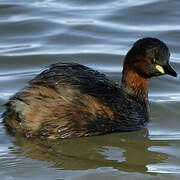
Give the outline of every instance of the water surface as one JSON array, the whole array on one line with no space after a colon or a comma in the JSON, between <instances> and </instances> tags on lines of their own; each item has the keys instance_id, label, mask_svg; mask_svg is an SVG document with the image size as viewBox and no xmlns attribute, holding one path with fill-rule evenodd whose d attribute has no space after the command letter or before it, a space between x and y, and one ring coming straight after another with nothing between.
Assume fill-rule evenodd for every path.
<instances>
[{"instance_id":1,"label":"water surface","mask_svg":"<svg viewBox=\"0 0 180 180\"><path fill-rule=\"evenodd\" d=\"M121 77L122 65L124 56L128 50L137 39L149 36L159 38L168 44L171 51L171 63L178 73L180 73L180 57L179 36L180 26L179 22L180 10L180 1L176 0L143 0L139 1L135 0L103 0L99 1L95 0L71 0L67 1L63 0L59 1L55 0L31 0L27 1L17 0L0 0L0 7L0 103L1 105L7 102L8 98L22 88L26 83L50 64L60 61L65 62L76 62L86 65L106 74L113 81L119 82ZM180 123L179 119L180 115L179 109L180 105L180 80L163 75L163 77L153 78L150 85L149 93L151 112L150 124L145 128L139 131L127 133L118 133L101 136L63 140L48 140L32 139L28 140L22 137L9 134L5 129L3 124L0 122L0 177L4 180L30 180L34 179L41 180L78 179L76 180L105 179L139 180L154 179L180 179L180 133L179 131ZM0 112L2 113L4 107L1 106Z\"/></svg>"}]
</instances>

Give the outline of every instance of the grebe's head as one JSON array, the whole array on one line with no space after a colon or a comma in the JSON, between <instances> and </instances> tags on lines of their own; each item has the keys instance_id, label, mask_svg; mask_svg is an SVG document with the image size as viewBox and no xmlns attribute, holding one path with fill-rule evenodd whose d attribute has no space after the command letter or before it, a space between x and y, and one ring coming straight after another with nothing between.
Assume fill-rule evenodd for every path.
<instances>
[{"instance_id":1,"label":"grebe's head","mask_svg":"<svg viewBox=\"0 0 180 180\"><path fill-rule=\"evenodd\" d=\"M169 62L170 53L169 49L164 42L163 42L158 39L154 38L151 38L147 37L149 38L144 38L139 40L135 42L132 48L130 49L125 58L123 71L133 70L134 71L139 75L144 78L150 78L154 76L158 76L166 74L176 77L177 77L177 74L170 65Z\"/></svg>"}]
</instances>

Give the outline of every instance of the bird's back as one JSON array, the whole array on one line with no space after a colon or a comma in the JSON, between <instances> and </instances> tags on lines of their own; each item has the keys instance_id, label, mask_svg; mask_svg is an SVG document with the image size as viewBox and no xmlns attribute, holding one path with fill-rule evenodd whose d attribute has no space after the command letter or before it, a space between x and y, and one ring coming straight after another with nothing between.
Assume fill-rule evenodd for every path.
<instances>
[{"instance_id":1,"label":"bird's back","mask_svg":"<svg viewBox=\"0 0 180 180\"><path fill-rule=\"evenodd\" d=\"M73 63L58 63L52 65L29 82L29 84L21 91L13 96L6 105L7 109L4 115L4 120L9 128L24 134L27 136L47 136L50 138L62 138L93 135L100 134L106 134L104 133L115 131L113 127L112 122L115 116L113 106L114 99L118 94L121 95L121 90L117 84L110 80L104 75L96 71L82 65Z\"/></svg>"}]
</instances>

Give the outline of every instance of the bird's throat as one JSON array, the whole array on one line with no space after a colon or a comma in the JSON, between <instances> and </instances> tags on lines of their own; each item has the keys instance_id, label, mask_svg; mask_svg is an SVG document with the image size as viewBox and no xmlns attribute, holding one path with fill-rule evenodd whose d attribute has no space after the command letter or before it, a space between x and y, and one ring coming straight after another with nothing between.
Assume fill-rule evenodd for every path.
<instances>
[{"instance_id":1,"label":"bird's throat","mask_svg":"<svg viewBox=\"0 0 180 180\"><path fill-rule=\"evenodd\" d=\"M123 90L124 90L129 94L130 94L143 98L147 99L148 97L148 88L149 80L151 79L147 78L144 78L142 77L138 74L132 70L125 70L124 72L123 70L122 85Z\"/></svg>"}]
</instances>

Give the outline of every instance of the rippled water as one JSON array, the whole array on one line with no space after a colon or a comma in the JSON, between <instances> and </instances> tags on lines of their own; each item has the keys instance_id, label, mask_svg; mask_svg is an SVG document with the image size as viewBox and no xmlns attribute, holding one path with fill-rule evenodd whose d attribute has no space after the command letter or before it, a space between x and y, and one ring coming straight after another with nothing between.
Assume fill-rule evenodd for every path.
<instances>
[{"instance_id":1,"label":"rippled water","mask_svg":"<svg viewBox=\"0 0 180 180\"><path fill-rule=\"evenodd\" d=\"M0 0L0 7L0 104L7 102L8 98L24 86L28 80L32 79L36 75L48 65L59 61L68 62L78 62L98 70L104 73L110 78L116 82L120 81L122 66L122 61L125 54L131 46L133 42L142 37L150 36L159 38L167 43L171 50L171 64L180 74L180 49L179 42L180 26L179 22L180 12L180 1L176 0L110 0L112 1L104 0L67 0L30 0L26 1L18 0ZM79 179L77 180L106 179L135 179L139 180L154 179L180 179L180 119L179 121L180 113L179 109L180 105L180 80L165 76L156 78L151 81L149 98L151 107L151 121L147 127L139 131L127 133L119 133L102 136L64 140L52 140L28 139L18 136L14 137L6 132L2 123L0 123L0 179L5 180L30 180L35 179L40 180ZM1 106L1 114L3 110L3 106Z\"/></svg>"}]
</instances>

